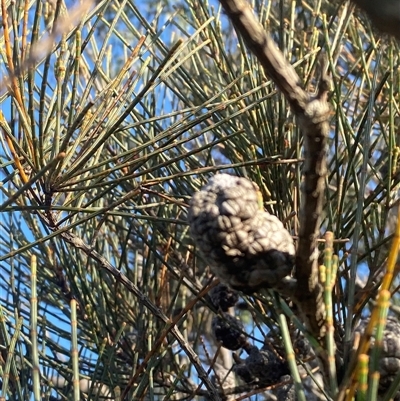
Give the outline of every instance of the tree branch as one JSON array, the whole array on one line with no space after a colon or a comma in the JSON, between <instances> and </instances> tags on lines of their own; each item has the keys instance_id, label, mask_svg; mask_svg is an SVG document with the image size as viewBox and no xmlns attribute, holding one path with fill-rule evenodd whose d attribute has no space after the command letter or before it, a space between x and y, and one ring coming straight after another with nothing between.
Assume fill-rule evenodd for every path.
<instances>
[{"instance_id":1,"label":"tree branch","mask_svg":"<svg viewBox=\"0 0 400 401\"><path fill-rule=\"evenodd\" d=\"M298 123L304 137L304 150L305 160L303 169L304 179L302 190L303 195L300 216L300 228L298 246L296 257L296 271L297 287L294 300L298 303L307 327L320 340L324 335L325 308L322 297L322 288L318 279L318 258L317 239L319 235L320 219L323 205L326 169L326 146L329 129L328 121L330 109L327 100L329 81L324 72L317 96L312 97L300 86L300 79L292 66L284 57L271 38L256 19L250 7L242 0L219 0L237 31L243 38L249 48L256 56L266 72L288 100L292 109L296 115Z\"/></svg>"}]
</instances>

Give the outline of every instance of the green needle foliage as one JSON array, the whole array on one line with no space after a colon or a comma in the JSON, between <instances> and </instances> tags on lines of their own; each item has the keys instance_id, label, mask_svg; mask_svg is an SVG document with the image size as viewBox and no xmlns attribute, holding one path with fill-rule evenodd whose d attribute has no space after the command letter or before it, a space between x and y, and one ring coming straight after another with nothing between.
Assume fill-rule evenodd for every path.
<instances>
[{"instance_id":1,"label":"green needle foliage","mask_svg":"<svg viewBox=\"0 0 400 401\"><path fill-rule=\"evenodd\" d=\"M273 394L289 398L292 371L296 373L295 386L304 397L316 392L321 399L336 399L344 382L352 384L358 376L345 369L353 354L354 325L371 314L383 279L396 222L400 183L399 43L377 31L364 14L349 3L303 0L252 1L251 8L296 70L306 91L314 92L319 80L318 57L323 48L333 80L329 101L332 106L325 199L320 239L323 253L325 232L333 232L327 261L338 269L335 283L327 287L325 303L330 306L328 348L332 386L321 387L315 350L326 345L309 336L296 316L296 307L270 290L253 296L240 294L239 303L228 311L243 321L248 342L234 356L213 339L211 321L219 309L207 293L215 286L214 277L190 236L186 215L190 198L218 171L246 177L258 184L266 211L277 216L296 240L301 193L303 155L302 136L287 102L233 29L218 3L206 0L183 0L179 3L103 0L91 2L1 0L3 35L0 39L0 133L0 400L167 400L268 399ZM277 357L286 376L272 385L253 372L250 382L241 381L233 371L252 346L268 348L268 355ZM393 277L389 315L397 315L397 278ZM362 387L357 399L372 399L365 373L361 375ZM378 321L379 335L371 358L379 358L384 324ZM371 380L377 393L382 394L375 375ZM290 371L286 366L286 350L290 350ZM374 374L379 363L373 359Z\"/></svg>"}]
</instances>

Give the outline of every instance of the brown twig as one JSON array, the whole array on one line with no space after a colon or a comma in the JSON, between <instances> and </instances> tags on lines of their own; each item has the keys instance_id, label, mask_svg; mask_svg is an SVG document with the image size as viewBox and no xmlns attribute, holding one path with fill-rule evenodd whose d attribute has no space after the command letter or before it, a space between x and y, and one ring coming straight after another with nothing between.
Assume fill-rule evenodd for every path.
<instances>
[{"instance_id":1,"label":"brown twig","mask_svg":"<svg viewBox=\"0 0 400 401\"><path fill-rule=\"evenodd\" d=\"M302 190L303 197L300 213L300 227L298 245L296 257L296 268L297 290L295 294L295 300L299 306L308 329L320 340L325 334L325 309L322 297L322 288L318 280L318 257L317 240L319 236L320 218L322 210L325 184L326 168L326 146L329 127L328 121L330 110L327 100L329 81L324 71L317 95L313 97L302 89L299 78L294 69L279 50L272 39L257 20L248 4L242 0L220 0L222 5L238 33L242 36L250 50L254 53L268 75L288 100L292 109L295 113L304 138L304 154L305 158L303 170L304 178Z\"/></svg>"}]
</instances>

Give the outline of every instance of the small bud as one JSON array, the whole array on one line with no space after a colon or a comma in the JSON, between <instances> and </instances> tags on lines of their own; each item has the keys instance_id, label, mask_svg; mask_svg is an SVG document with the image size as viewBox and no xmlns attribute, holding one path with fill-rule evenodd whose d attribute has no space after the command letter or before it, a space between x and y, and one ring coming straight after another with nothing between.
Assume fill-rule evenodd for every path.
<instances>
[{"instance_id":1,"label":"small bud","mask_svg":"<svg viewBox=\"0 0 400 401\"><path fill-rule=\"evenodd\" d=\"M245 361L246 364L251 374L257 378L258 378L261 384L266 386L278 383L281 377L290 373L286 362L280 360L273 352L266 349L259 350L255 345L250 351L248 356Z\"/></svg>"},{"instance_id":2,"label":"small bud","mask_svg":"<svg viewBox=\"0 0 400 401\"><path fill-rule=\"evenodd\" d=\"M225 312L231 307L233 307L238 301L239 297L236 291L231 289L226 285L221 283L213 288L211 290L209 294L212 301L214 305L217 309L220 309Z\"/></svg>"},{"instance_id":3,"label":"small bud","mask_svg":"<svg viewBox=\"0 0 400 401\"><path fill-rule=\"evenodd\" d=\"M221 342L223 347L234 351L246 345L248 341L246 336L244 332L244 328L240 321L234 317L226 313L225 312L222 316L218 315L213 318L212 323L212 329L215 337L217 341Z\"/></svg>"}]
</instances>

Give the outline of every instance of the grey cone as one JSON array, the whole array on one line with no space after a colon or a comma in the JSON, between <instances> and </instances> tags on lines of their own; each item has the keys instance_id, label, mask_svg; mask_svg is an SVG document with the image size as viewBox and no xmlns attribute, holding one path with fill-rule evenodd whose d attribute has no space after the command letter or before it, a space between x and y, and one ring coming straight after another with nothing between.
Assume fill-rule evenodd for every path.
<instances>
[{"instance_id":1,"label":"grey cone","mask_svg":"<svg viewBox=\"0 0 400 401\"><path fill-rule=\"evenodd\" d=\"M397 318L398 317L388 316L386 326L383 335L381 353L380 351L379 368L380 378L379 382L378 395L383 396L389 388L396 377L400 369L400 324ZM368 324L368 318L361 320L361 321L355 331L361 334L364 333ZM395 401L400 401L400 390L398 390L392 399Z\"/></svg>"},{"instance_id":2,"label":"grey cone","mask_svg":"<svg viewBox=\"0 0 400 401\"><path fill-rule=\"evenodd\" d=\"M217 174L198 192L191 198L188 218L192 237L215 274L224 282L234 289L249 293L265 288L283 289L293 269L295 250L292 237L277 217L270 214L260 209L258 203L258 186L247 179L226 174Z\"/></svg>"}]
</instances>

